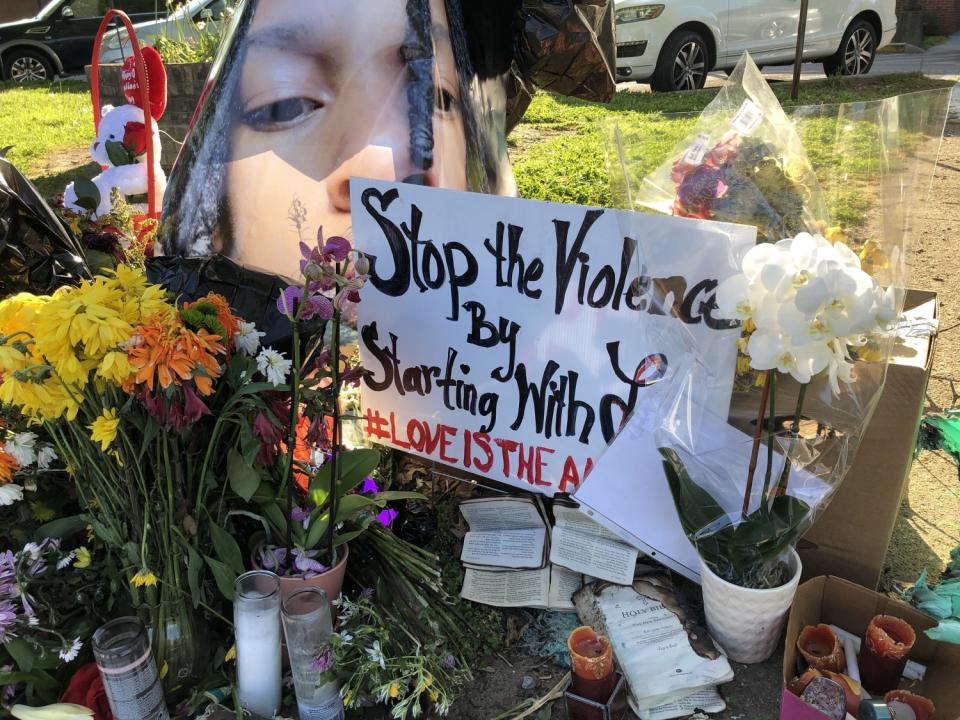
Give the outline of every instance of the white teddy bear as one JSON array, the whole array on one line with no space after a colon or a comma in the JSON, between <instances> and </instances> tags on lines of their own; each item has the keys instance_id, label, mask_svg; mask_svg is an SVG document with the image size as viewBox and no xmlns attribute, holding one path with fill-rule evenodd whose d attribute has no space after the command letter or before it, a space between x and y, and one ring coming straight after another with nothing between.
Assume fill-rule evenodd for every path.
<instances>
[{"instance_id":1,"label":"white teddy bear","mask_svg":"<svg viewBox=\"0 0 960 720\"><path fill-rule=\"evenodd\" d=\"M141 48L143 78L146 82L146 93L141 91L136 58L130 55L121 68L121 84L127 104L116 107L109 105L103 106L96 139L91 146L91 156L104 170L92 181L99 193L99 199L89 186L80 190L80 197L75 183L70 183L64 190L64 207L77 213L91 210L94 221L109 214L114 210L111 195L114 188L118 189L132 207L143 213L149 212L146 202L133 202L134 198L148 195L148 141L153 144L155 208L160 208L167 181L160 164L161 144L158 122L164 114L167 100L167 85L166 72L160 55L153 47ZM148 103L152 119L152 137L147 139L143 103Z\"/></svg>"},{"instance_id":2,"label":"white teddy bear","mask_svg":"<svg viewBox=\"0 0 960 720\"><path fill-rule=\"evenodd\" d=\"M116 107L104 105L97 139L91 144L91 158L106 169L92 180L100 192L99 203L93 213L93 220L111 214L113 207L111 196L112 189L116 187L125 198L146 195L148 191L147 157L145 139L144 110L134 105L129 104ZM158 206L166 188L166 177L160 165L161 147L160 133L156 121L152 125L152 139L154 150L154 187ZM64 191L64 206L78 214L85 209L79 205L74 183L70 183ZM108 143L113 143L114 152L123 150L127 156L127 164L114 164L108 152ZM132 205L146 213L146 205L141 203Z\"/></svg>"}]
</instances>

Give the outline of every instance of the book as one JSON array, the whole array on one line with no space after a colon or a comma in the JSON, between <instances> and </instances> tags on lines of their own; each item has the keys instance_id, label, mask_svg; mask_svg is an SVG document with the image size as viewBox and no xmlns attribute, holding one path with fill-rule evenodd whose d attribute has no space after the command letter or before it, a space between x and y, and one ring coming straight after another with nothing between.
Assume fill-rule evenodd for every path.
<instances>
[{"instance_id":1,"label":"book","mask_svg":"<svg viewBox=\"0 0 960 720\"><path fill-rule=\"evenodd\" d=\"M549 565L540 569L505 572L467 568L460 597L475 602L500 607L529 607L560 611L575 611L571 596L583 586L583 575L555 565Z\"/></svg>"},{"instance_id":2,"label":"book","mask_svg":"<svg viewBox=\"0 0 960 720\"><path fill-rule=\"evenodd\" d=\"M574 506L555 502L553 508L555 524L552 530L549 558L552 563L582 574L622 585L628 585L633 582L638 553L637 549L624 544L619 537L605 528Z\"/></svg>"},{"instance_id":3,"label":"book","mask_svg":"<svg viewBox=\"0 0 960 720\"><path fill-rule=\"evenodd\" d=\"M468 500L460 504L460 510L469 527L464 539L460 559L467 569L494 571L539 570L546 568L548 555L547 530L548 526L543 508L539 501L531 497L499 497Z\"/></svg>"}]
</instances>

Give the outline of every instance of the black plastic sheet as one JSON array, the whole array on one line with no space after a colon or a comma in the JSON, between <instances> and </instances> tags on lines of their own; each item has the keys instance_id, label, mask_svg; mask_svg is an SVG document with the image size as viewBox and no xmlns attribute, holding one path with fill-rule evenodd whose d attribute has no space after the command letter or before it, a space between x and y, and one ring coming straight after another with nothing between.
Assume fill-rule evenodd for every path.
<instances>
[{"instance_id":1,"label":"black plastic sheet","mask_svg":"<svg viewBox=\"0 0 960 720\"><path fill-rule=\"evenodd\" d=\"M75 284L91 275L80 244L31 183L7 160L0 156L0 298L20 292L49 294L62 285Z\"/></svg>"},{"instance_id":2,"label":"black plastic sheet","mask_svg":"<svg viewBox=\"0 0 960 720\"><path fill-rule=\"evenodd\" d=\"M538 0L522 2L519 9L519 30L515 38L515 75L512 87L509 91L507 128L513 127L522 116L530 102L534 88L596 102L609 102L616 90L615 65L614 4L611 0Z\"/></svg>"},{"instance_id":3,"label":"black plastic sheet","mask_svg":"<svg viewBox=\"0 0 960 720\"><path fill-rule=\"evenodd\" d=\"M158 257L148 261L147 269L149 282L164 286L177 297L178 303L194 301L212 292L222 295L237 315L246 321L255 323L258 330L265 333L261 341L264 345L284 352L289 346L292 335L292 322L277 308L277 299L289 283L281 277L247 268L221 255L214 255L209 257ZM319 321L301 324L301 335L306 338L315 337L323 332L326 323Z\"/></svg>"}]
</instances>

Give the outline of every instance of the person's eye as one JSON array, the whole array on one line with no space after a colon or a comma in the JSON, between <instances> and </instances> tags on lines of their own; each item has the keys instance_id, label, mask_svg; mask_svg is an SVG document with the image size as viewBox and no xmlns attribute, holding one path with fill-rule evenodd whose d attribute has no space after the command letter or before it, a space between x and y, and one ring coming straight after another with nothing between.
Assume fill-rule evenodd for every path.
<instances>
[{"instance_id":1,"label":"person's eye","mask_svg":"<svg viewBox=\"0 0 960 720\"><path fill-rule=\"evenodd\" d=\"M448 90L438 85L436 96L436 109L443 114L448 114L458 112L460 108L460 101L455 95Z\"/></svg>"},{"instance_id":2,"label":"person's eye","mask_svg":"<svg viewBox=\"0 0 960 720\"><path fill-rule=\"evenodd\" d=\"M283 129L296 124L302 121L314 112L324 107L323 103L309 98L297 97L299 98L287 98L263 105L245 113L243 117L243 122L254 129L264 131Z\"/></svg>"}]
</instances>

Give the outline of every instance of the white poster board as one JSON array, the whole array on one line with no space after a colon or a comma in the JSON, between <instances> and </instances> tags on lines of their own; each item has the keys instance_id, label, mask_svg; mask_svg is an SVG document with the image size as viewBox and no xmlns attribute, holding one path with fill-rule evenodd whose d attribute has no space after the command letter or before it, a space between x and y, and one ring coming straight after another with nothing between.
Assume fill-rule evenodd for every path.
<instances>
[{"instance_id":1,"label":"white poster board","mask_svg":"<svg viewBox=\"0 0 960 720\"><path fill-rule=\"evenodd\" d=\"M362 382L363 431L371 440L527 490L574 493L632 410L644 408L648 414L660 405L665 387L652 382L694 343L700 356L711 358L718 382L703 391L711 411L725 416L730 399L739 331L713 316L713 293L717 283L738 271L740 257L754 244L755 230L742 226L518 199L355 178L350 181L354 245L371 259L371 276L361 295L357 325L362 365L368 373Z\"/></svg>"}]
</instances>

